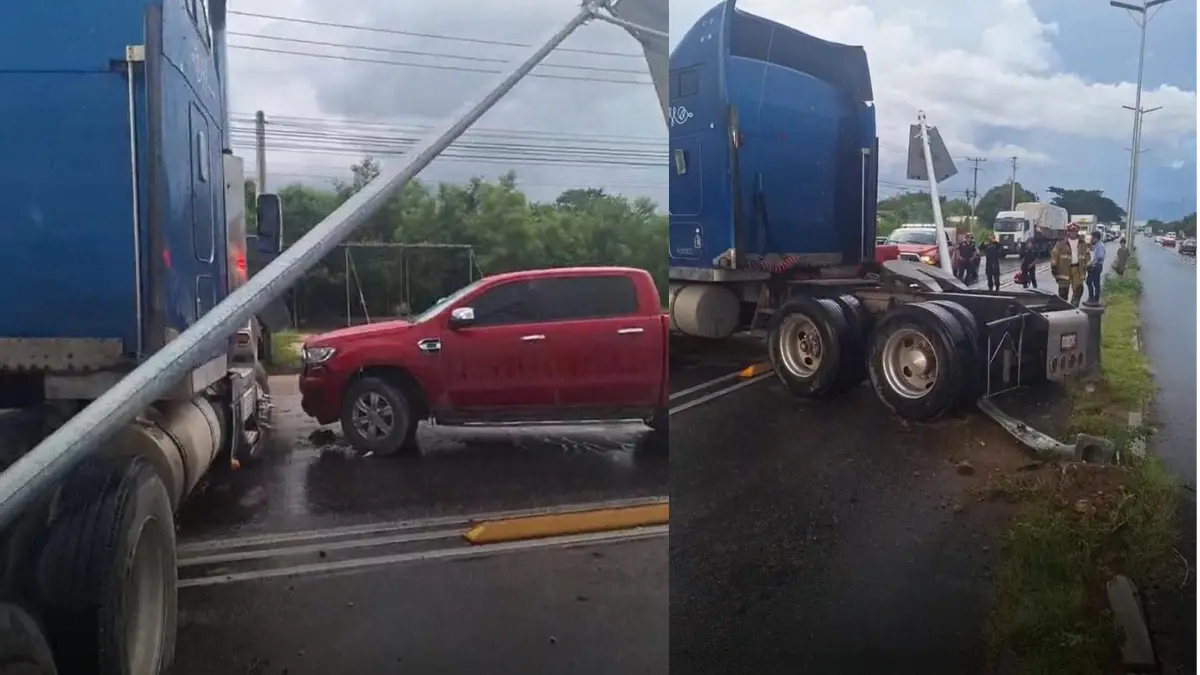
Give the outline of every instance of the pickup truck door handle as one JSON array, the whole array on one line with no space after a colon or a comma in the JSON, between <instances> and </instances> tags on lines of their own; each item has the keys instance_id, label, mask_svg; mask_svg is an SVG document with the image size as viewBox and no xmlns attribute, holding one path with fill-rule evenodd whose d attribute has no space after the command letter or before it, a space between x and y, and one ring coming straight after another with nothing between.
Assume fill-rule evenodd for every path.
<instances>
[{"instance_id":1,"label":"pickup truck door handle","mask_svg":"<svg viewBox=\"0 0 1200 675\"><path fill-rule=\"evenodd\" d=\"M624 328L617 330L617 335L624 335L641 334L644 332L644 328L636 327L634 328Z\"/></svg>"},{"instance_id":2,"label":"pickup truck door handle","mask_svg":"<svg viewBox=\"0 0 1200 675\"><path fill-rule=\"evenodd\" d=\"M428 339L423 339L418 341L417 344L419 350L426 353L433 353L440 352L441 348L441 340L436 338L430 338Z\"/></svg>"},{"instance_id":3,"label":"pickup truck door handle","mask_svg":"<svg viewBox=\"0 0 1200 675\"><path fill-rule=\"evenodd\" d=\"M533 334L520 337L521 341L528 342L544 341L546 338L546 336L541 334Z\"/></svg>"}]
</instances>

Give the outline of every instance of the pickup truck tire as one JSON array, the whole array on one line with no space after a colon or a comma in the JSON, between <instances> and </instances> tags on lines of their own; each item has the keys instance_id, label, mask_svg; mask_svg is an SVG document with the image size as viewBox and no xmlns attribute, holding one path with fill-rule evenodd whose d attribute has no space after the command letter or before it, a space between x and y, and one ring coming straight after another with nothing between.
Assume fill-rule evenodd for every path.
<instances>
[{"instance_id":1,"label":"pickup truck tire","mask_svg":"<svg viewBox=\"0 0 1200 675\"><path fill-rule=\"evenodd\" d=\"M50 642L63 673L89 673L97 675L160 675L173 661L177 618L177 577L174 521L168 491L152 465L143 458L126 456L90 461L68 476L57 498L59 502L36 568L36 587Z\"/></svg>"},{"instance_id":2,"label":"pickup truck tire","mask_svg":"<svg viewBox=\"0 0 1200 675\"><path fill-rule=\"evenodd\" d=\"M896 415L909 421L931 421L954 409L961 399L964 358L961 348L962 329L955 317L945 309L928 303L915 303L894 308L887 313L872 333L869 365L870 379L879 399Z\"/></svg>"},{"instance_id":3,"label":"pickup truck tire","mask_svg":"<svg viewBox=\"0 0 1200 675\"><path fill-rule=\"evenodd\" d=\"M343 400L341 423L344 436L353 447L361 452L384 456L394 455L403 451L413 452L418 450L416 443L417 420L412 406L401 389L385 379L374 377L365 377L354 382L347 390ZM369 410L374 410L377 418L370 417Z\"/></svg>"},{"instance_id":4,"label":"pickup truck tire","mask_svg":"<svg viewBox=\"0 0 1200 675\"><path fill-rule=\"evenodd\" d=\"M855 353L861 354L841 305L831 299L800 296L787 301L773 317L768 338L768 351L774 371L787 388L795 395L808 398L818 398L838 393L854 385Z\"/></svg>"},{"instance_id":5,"label":"pickup truck tire","mask_svg":"<svg viewBox=\"0 0 1200 675\"><path fill-rule=\"evenodd\" d=\"M0 603L0 675L57 675L51 648L38 624L29 614L15 605L8 603Z\"/></svg>"}]
</instances>

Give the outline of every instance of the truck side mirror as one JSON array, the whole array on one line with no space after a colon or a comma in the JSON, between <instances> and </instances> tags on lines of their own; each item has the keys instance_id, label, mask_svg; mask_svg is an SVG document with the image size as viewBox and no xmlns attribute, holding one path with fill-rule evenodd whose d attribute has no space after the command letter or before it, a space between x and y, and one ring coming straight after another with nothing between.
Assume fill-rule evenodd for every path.
<instances>
[{"instance_id":1,"label":"truck side mirror","mask_svg":"<svg viewBox=\"0 0 1200 675\"><path fill-rule=\"evenodd\" d=\"M282 249L283 223L282 205L280 197L276 194L265 193L258 196L256 204L257 218L257 225L256 242L258 251L270 255L277 255Z\"/></svg>"}]
</instances>

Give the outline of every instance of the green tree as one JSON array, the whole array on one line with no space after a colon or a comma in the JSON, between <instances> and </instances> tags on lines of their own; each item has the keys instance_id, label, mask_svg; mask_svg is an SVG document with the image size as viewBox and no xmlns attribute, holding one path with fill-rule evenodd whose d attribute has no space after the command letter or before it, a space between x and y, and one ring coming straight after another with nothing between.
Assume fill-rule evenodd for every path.
<instances>
[{"instance_id":1,"label":"green tree","mask_svg":"<svg viewBox=\"0 0 1200 675\"><path fill-rule=\"evenodd\" d=\"M377 212L350 238L350 242L396 244L452 244L473 246L474 257L459 249L350 247L350 260L342 250L322 261L293 289L294 314L302 321L322 328L346 322L347 288L351 289L350 308L360 318L364 303L373 317L393 314L402 302L416 312L465 284L472 274L573 265L620 265L647 269L654 275L665 297L667 282L667 219L649 199L631 199L596 189L565 190L553 203L533 203L516 187L516 176L511 172L493 181L474 179L462 185L431 185L413 180ZM369 157L351 166L348 179L327 190L294 184L280 190L285 222L285 245L290 245L379 174L379 164ZM247 191L247 204L253 204L253 189Z\"/></svg>"},{"instance_id":2,"label":"green tree","mask_svg":"<svg viewBox=\"0 0 1200 675\"><path fill-rule=\"evenodd\" d=\"M1123 222L1125 211L1109 198L1104 195L1102 190L1069 189L1052 186L1047 191L1053 195L1051 203L1067 210L1068 214L1075 215L1095 215L1098 222L1113 223Z\"/></svg>"},{"instance_id":3,"label":"green tree","mask_svg":"<svg viewBox=\"0 0 1200 675\"><path fill-rule=\"evenodd\" d=\"M976 215L980 228L990 228L999 212L1009 210L1012 205L1012 184L1007 182L993 187L983 194L976 206ZM1033 202L1039 201L1037 195L1029 191L1018 182L1015 185L1016 203Z\"/></svg>"}]
</instances>

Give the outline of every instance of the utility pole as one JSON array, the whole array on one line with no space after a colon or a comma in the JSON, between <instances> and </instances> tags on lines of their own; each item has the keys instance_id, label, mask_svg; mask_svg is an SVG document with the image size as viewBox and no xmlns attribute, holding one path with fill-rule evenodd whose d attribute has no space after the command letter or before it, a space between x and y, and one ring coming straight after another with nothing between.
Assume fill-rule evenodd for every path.
<instances>
[{"instance_id":1,"label":"utility pole","mask_svg":"<svg viewBox=\"0 0 1200 675\"><path fill-rule=\"evenodd\" d=\"M1136 197L1138 182L1138 172L1140 164L1140 156L1143 152L1140 147L1142 125L1145 115L1161 109L1161 106L1149 109L1137 107L1123 106L1127 110L1134 112L1135 121L1134 125L1135 129L1132 149L1129 149L1131 156L1130 168L1129 191L1127 199L1126 234L1127 241L1132 249L1133 234L1135 226L1135 217ZM1144 39L1144 26L1143 28L1143 41ZM1139 100L1140 98L1140 85L1139 87Z\"/></svg>"},{"instance_id":2,"label":"utility pole","mask_svg":"<svg viewBox=\"0 0 1200 675\"><path fill-rule=\"evenodd\" d=\"M255 115L256 135L256 196L262 195L265 191L266 187L266 123L264 111L258 110Z\"/></svg>"},{"instance_id":3,"label":"utility pole","mask_svg":"<svg viewBox=\"0 0 1200 675\"><path fill-rule=\"evenodd\" d=\"M981 169L980 165L988 160L986 158L974 157L969 157L965 160L973 164L972 170L973 176L972 188L969 192L970 215L973 223L974 223L978 198L978 174Z\"/></svg>"},{"instance_id":4,"label":"utility pole","mask_svg":"<svg viewBox=\"0 0 1200 675\"><path fill-rule=\"evenodd\" d=\"M1011 164L1010 195L1010 210L1015 210L1016 198L1016 177L1018 160L1018 156L1013 156L1008 158Z\"/></svg>"},{"instance_id":5,"label":"utility pole","mask_svg":"<svg viewBox=\"0 0 1200 675\"><path fill-rule=\"evenodd\" d=\"M935 170L932 155L929 129L924 111L918 111L918 126L928 180L936 229L935 229L938 246L939 259L942 269L949 274L953 274L952 264L945 229L938 188L938 179Z\"/></svg>"},{"instance_id":6,"label":"utility pole","mask_svg":"<svg viewBox=\"0 0 1200 675\"><path fill-rule=\"evenodd\" d=\"M1142 107L1143 79L1146 47L1147 27L1157 10L1153 14L1149 11L1154 7L1163 5L1170 0L1143 0L1137 5L1116 0L1110 0L1109 5L1126 11L1139 27L1140 39L1135 99L1133 107L1126 107L1134 112L1134 117L1128 197L1127 198L1126 234L1129 247L1134 249L1134 238L1135 206L1137 186L1138 162L1140 150L1141 122L1145 112Z\"/></svg>"}]
</instances>

